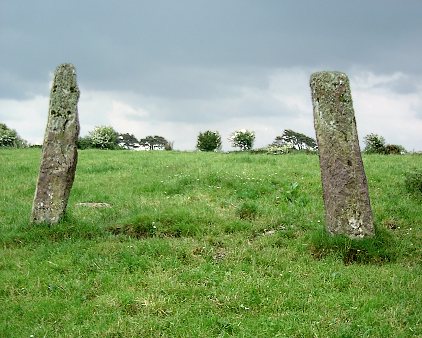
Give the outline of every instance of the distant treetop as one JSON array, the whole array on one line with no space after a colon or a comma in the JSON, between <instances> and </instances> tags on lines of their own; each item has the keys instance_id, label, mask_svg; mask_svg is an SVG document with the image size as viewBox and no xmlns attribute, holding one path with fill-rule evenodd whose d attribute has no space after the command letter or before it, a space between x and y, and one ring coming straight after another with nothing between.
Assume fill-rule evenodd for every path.
<instances>
[{"instance_id":1,"label":"distant treetop","mask_svg":"<svg viewBox=\"0 0 422 338\"><path fill-rule=\"evenodd\" d=\"M0 123L0 147L22 148L28 146L28 143L19 136L15 130L8 128L6 124L2 123Z\"/></svg>"},{"instance_id":2,"label":"distant treetop","mask_svg":"<svg viewBox=\"0 0 422 338\"><path fill-rule=\"evenodd\" d=\"M315 139L298 132L296 132L290 129L285 129L280 137L278 135L272 145L273 146L279 146L286 147L290 149L300 150L315 151L318 149Z\"/></svg>"}]
</instances>

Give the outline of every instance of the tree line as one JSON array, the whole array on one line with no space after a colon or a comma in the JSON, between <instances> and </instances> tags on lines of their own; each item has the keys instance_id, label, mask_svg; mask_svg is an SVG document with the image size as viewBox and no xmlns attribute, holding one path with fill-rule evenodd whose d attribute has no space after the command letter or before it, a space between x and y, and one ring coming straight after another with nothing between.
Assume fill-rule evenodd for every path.
<instances>
[{"instance_id":1,"label":"tree line","mask_svg":"<svg viewBox=\"0 0 422 338\"><path fill-rule=\"evenodd\" d=\"M152 135L137 139L133 134L125 133L118 133L112 126L97 126L85 136L78 139L78 149L85 149L93 148L98 149L116 149L139 150L173 150L173 142L167 140L164 136ZM317 152L318 149L316 140L304 134L288 129L284 129L281 136L277 136L273 142L265 147L255 151L273 154L283 154L293 152ZM370 154L405 154L407 151L403 146L394 144L387 144L385 140L381 135L370 133L364 137L364 142L365 146L362 152ZM200 151L220 151L222 147L222 138L218 131L207 130L199 133L197 137L196 148ZM8 128L6 124L0 122L0 147L13 148L21 148L28 147L29 143L20 137L14 129ZM252 150L255 139L255 132L250 130L241 129L233 132L228 139L231 145L241 151L248 151Z\"/></svg>"},{"instance_id":2,"label":"tree line","mask_svg":"<svg viewBox=\"0 0 422 338\"><path fill-rule=\"evenodd\" d=\"M109 126L99 126L94 128L87 136L78 138L78 149L85 149L93 148L104 149L116 149L139 150L173 150L173 143L168 141L164 137L156 135L152 136L147 136L138 140L133 134L125 133L119 133Z\"/></svg>"}]
</instances>

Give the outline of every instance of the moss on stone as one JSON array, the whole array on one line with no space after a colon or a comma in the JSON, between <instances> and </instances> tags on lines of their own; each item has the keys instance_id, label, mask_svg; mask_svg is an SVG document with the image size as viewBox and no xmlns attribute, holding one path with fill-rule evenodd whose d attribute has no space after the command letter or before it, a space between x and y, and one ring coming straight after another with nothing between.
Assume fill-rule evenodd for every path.
<instances>
[{"instance_id":1,"label":"moss on stone","mask_svg":"<svg viewBox=\"0 0 422 338\"><path fill-rule=\"evenodd\" d=\"M360 151L349 81L346 74L339 72L320 72L312 74L310 82L314 112L314 121L319 151L326 217L327 230L333 234L343 234L355 239L374 235L373 222L366 179Z\"/></svg>"},{"instance_id":2,"label":"moss on stone","mask_svg":"<svg viewBox=\"0 0 422 338\"><path fill-rule=\"evenodd\" d=\"M46 223L53 224L59 222L65 212L69 195L74 179L77 161L77 147L76 143L79 135L79 123L77 105L80 93L77 84L75 67L70 64L63 64L58 66L56 70L50 95L49 114L44 140L43 150L39 176L32 209L31 222L36 223Z\"/></svg>"}]
</instances>

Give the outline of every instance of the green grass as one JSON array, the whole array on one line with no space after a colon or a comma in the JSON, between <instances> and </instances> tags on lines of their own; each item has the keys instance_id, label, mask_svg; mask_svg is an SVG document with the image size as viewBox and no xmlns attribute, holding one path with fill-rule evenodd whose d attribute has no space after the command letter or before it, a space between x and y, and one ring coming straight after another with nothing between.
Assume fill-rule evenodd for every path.
<instances>
[{"instance_id":1,"label":"green grass","mask_svg":"<svg viewBox=\"0 0 422 338\"><path fill-rule=\"evenodd\" d=\"M328 237L323 230L324 218L318 156L297 154L276 156L241 153L222 154L210 153L102 151L90 150L80 151L77 171L65 219L57 226L32 226L28 224L40 159L40 149L0 150L1 170L0 189L0 337L163 337L399 337L422 336L422 210L420 196L408 192L405 185L406 173L422 166L422 156L387 156L373 155L364 157L377 233L375 239L362 241ZM109 209L78 206L79 202L104 202L110 204Z\"/></svg>"}]
</instances>

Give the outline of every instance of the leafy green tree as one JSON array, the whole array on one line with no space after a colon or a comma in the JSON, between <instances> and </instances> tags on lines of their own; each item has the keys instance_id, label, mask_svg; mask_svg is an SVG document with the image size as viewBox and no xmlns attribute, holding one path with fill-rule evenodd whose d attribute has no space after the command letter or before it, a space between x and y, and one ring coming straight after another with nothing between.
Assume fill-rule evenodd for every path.
<instances>
[{"instance_id":1,"label":"leafy green tree","mask_svg":"<svg viewBox=\"0 0 422 338\"><path fill-rule=\"evenodd\" d=\"M139 140L140 145L145 145L149 146L150 150L162 150L166 149L171 150L172 148L172 143L168 142L165 138L161 136L156 135L154 136L148 136L144 138Z\"/></svg>"},{"instance_id":2,"label":"leafy green tree","mask_svg":"<svg viewBox=\"0 0 422 338\"><path fill-rule=\"evenodd\" d=\"M20 148L27 147L28 143L24 140L20 138L16 131L7 127L5 123L0 123L0 147L9 147Z\"/></svg>"},{"instance_id":3,"label":"leafy green tree","mask_svg":"<svg viewBox=\"0 0 422 338\"><path fill-rule=\"evenodd\" d=\"M235 147L239 148L243 151L252 149L255 138L255 134L254 131L250 131L245 129L234 131L229 138L229 140L234 148Z\"/></svg>"},{"instance_id":4,"label":"leafy green tree","mask_svg":"<svg viewBox=\"0 0 422 338\"><path fill-rule=\"evenodd\" d=\"M79 137L77 143L77 148L82 150L85 149L94 148L94 146L90 137L89 136L85 136L83 137Z\"/></svg>"},{"instance_id":5,"label":"leafy green tree","mask_svg":"<svg viewBox=\"0 0 422 338\"><path fill-rule=\"evenodd\" d=\"M197 148L201 151L213 151L220 150L222 144L221 137L218 131L212 131L208 130L204 132L200 132L197 139Z\"/></svg>"},{"instance_id":6,"label":"leafy green tree","mask_svg":"<svg viewBox=\"0 0 422 338\"><path fill-rule=\"evenodd\" d=\"M387 154L385 155L394 154L404 154L408 151L401 145L390 144L386 144L383 136L372 133L365 136L364 139L365 145L364 152L371 154Z\"/></svg>"},{"instance_id":7,"label":"leafy green tree","mask_svg":"<svg viewBox=\"0 0 422 338\"><path fill-rule=\"evenodd\" d=\"M134 149L138 147L139 147L139 142L136 137L132 134L126 133L122 134L119 134L118 137L118 145L125 149Z\"/></svg>"},{"instance_id":8,"label":"leafy green tree","mask_svg":"<svg viewBox=\"0 0 422 338\"><path fill-rule=\"evenodd\" d=\"M316 141L312 138L303 134L286 128L281 136L277 136L275 140L272 145L273 146L285 147L288 149L315 151L318 149Z\"/></svg>"},{"instance_id":9,"label":"leafy green tree","mask_svg":"<svg viewBox=\"0 0 422 338\"><path fill-rule=\"evenodd\" d=\"M364 139L365 146L364 151L366 153L372 153L385 154L385 138L377 134L372 133L365 136Z\"/></svg>"},{"instance_id":10,"label":"leafy green tree","mask_svg":"<svg viewBox=\"0 0 422 338\"><path fill-rule=\"evenodd\" d=\"M169 151L173 150L174 142L175 141L171 141L171 143L169 140L165 146L165 150L168 151Z\"/></svg>"},{"instance_id":11,"label":"leafy green tree","mask_svg":"<svg viewBox=\"0 0 422 338\"><path fill-rule=\"evenodd\" d=\"M397 155L404 154L407 152L405 148L403 146L399 145L391 144L387 144L385 147L385 154L389 155L390 154Z\"/></svg>"},{"instance_id":12,"label":"leafy green tree","mask_svg":"<svg viewBox=\"0 0 422 338\"><path fill-rule=\"evenodd\" d=\"M103 149L116 149L118 144L118 134L112 127L108 126L96 126L94 130L89 133L89 137L93 146L93 147Z\"/></svg>"}]
</instances>

